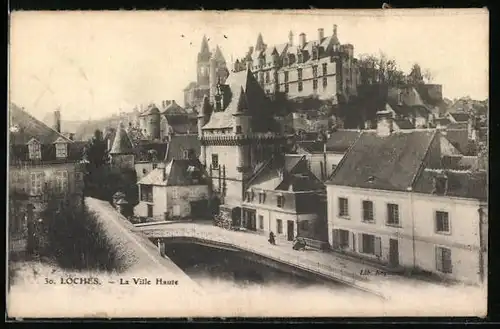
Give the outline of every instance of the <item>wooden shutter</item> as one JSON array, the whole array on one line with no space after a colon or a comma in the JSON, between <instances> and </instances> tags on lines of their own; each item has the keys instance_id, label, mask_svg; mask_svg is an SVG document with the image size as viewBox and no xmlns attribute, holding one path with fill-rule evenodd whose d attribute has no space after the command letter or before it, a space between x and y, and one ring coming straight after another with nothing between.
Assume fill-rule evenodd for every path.
<instances>
[{"instance_id":1,"label":"wooden shutter","mask_svg":"<svg viewBox=\"0 0 500 329\"><path fill-rule=\"evenodd\" d=\"M332 246L335 250L336 249L339 247L339 238L340 234L338 229L333 229L332 232Z\"/></svg>"},{"instance_id":2,"label":"wooden shutter","mask_svg":"<svg viewBox=\"0 0 500 329\"><path fill-rule=\"evenodd\" d=\"M380 257L382 254L381 238L379 237L375 237L374 240L374 249L375 255Z\"/></svg>"},{"instance_id":3,"label":"wooden shutter","mask_svg":"<svg viewBox=\"0 0 500 329\"><path fill-rule=\"evenodd\" d=\"M353 251L355 252L356 250L356 235L354 232L350 235L352 235L352 242L351 246Z\"/></svg>"},{"instance_id":4,"label":"wooden shutter","mask_svg":"<svg viewBox=\"0 0 500 329\"><path fill-rule=\"evenodd\" d=\"M363 252L363 244L362 233L358 233L358 248L359 252L363 253L361 252Z\"/></svg>"},{"instance_id":5,"label":"wooden shutter","mask_svg":"<svg viewBox=\"0 0 500 329\"><path fill-rule=\"evenodd\" d=\"M442 253L441 247L436 247L435 252L436 250L436 269L441 272L443 271Z\"/></svg>"},{"instance_id":6,"label":"wooden shutter","mask_svg":"<svg viewBox=\"0 0 500 329\"><path fill-rule=\"evenodd\" d=\"M442 265L444 272L449 273L453 272L452 271L452 270L451 249L443 249L443 253L442 251L443 256L442 259L443 257Z\"/></svg>"}]
</instances>

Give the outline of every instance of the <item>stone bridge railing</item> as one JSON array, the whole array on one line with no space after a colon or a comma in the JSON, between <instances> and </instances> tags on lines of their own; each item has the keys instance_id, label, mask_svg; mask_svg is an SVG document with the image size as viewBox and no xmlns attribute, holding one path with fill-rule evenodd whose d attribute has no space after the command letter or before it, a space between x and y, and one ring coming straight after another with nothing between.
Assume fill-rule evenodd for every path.
<instances>
[{"instance_id":1,"label":"stone bridge railing","mask_svg":"<svg viewBox=\"0 0 500 329\"><path fill-rule=\"evenodd\" d=\"M146 236L153 239L182 237L185 238L191 238L204 243L234 248L261 256L317 275L355 287L380 296L380 294L369 282L368 278L348 269L344 268L340 265L336 266L317 261L311 259L309 253L294 250L288 245L270 246L266 239L261 236L249 233L229 231L206 225L199 225L188 223L166 225L160 229L154 228L143 230Z\"/></svg>"}]
</instances>

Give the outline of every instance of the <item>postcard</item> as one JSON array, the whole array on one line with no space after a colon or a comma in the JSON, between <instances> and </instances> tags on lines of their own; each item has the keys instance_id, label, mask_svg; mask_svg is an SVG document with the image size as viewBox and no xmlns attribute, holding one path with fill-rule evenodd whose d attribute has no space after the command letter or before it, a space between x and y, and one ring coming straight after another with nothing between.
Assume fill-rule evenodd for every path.
<instances>
[{"instance_id":1,"label":"postcard","mask_svg":"<svg viewBox=\"0 0 500 329\"><path fill-rule=\"evenodd\" d=\"M315 317L428 316L486 316L488 265L488 103L489 34L487 9L380 9L376 10L138 11L12 12L10 16L8 140L8 250L7 315L11 320L36 318Z\"/></svg>"}]
</instances>

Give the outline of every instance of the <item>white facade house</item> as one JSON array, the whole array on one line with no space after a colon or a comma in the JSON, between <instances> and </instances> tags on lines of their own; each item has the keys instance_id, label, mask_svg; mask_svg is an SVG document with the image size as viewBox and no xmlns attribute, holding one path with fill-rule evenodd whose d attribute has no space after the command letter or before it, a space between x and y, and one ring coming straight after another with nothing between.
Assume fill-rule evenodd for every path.
<instances>
[{"instance_id":1,"label":"white facade house","mask_svg":"<svg viewBox=\"0 0 500 329\"><path fill-rule=\"evenodd\" d=\"M485 210L486 198L486 172L479 170L455 170L443 168L441 158L449 152L442 146L447 146L439 132L434 130L392 131L383 126L389 124L391 119L379 121L378 132L365 131L339 164L327 185L329 243L334 250L346 253L396 269L425 272L448 279L478 284L484 280L486 269L487 214Z\"/></svg>"}]
</instances>

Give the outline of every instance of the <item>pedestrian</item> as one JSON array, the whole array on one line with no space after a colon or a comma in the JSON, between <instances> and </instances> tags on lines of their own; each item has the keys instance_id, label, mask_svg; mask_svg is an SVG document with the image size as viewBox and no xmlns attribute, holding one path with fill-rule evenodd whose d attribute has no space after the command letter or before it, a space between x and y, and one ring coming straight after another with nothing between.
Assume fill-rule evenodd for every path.
<instances>
[{"instance_id":1,"label":"pedestrian","mask_svg":"<svg viewBox=\"0 0 500 329\"><path fill-rule=\"evenodd\" d=\"M270 244L274 245L276 244L275 240L275 236L273 232L271 231L269 234L269 240L268 240Z\"/></svg>"}]
</instances>

